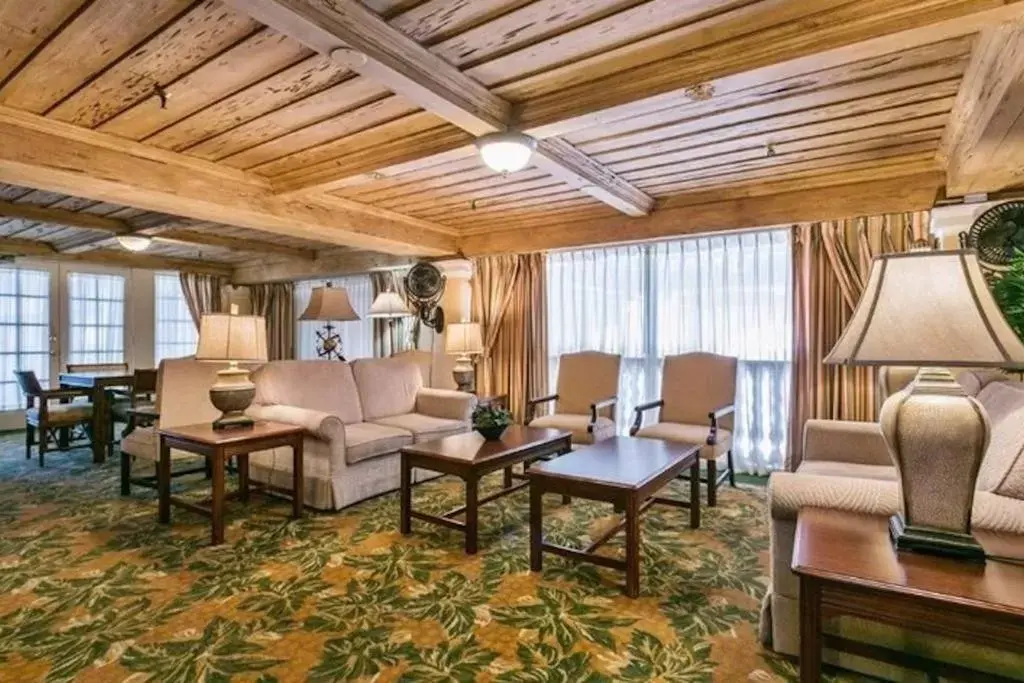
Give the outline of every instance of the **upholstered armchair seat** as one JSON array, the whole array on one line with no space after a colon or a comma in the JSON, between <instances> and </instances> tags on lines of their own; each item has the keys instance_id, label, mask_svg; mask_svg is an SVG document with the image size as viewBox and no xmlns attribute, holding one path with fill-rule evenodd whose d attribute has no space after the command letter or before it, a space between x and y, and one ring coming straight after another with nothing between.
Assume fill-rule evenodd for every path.
<instances>
[{"instance_id":1,"label":"upholstered armchair seat","mask_svg":"<svg viewBox=\"0 0 1024 683\"><path fill-rule=\"evenodd\" d=\"M577 352L560 356L556 394L528 400L528 417L527 424L531 426L563 429L572 433L572 444L577 445L587 445L615 436L616 430L615 423L621 364L621 356L594 351ZM550 404L555 406L551 414L536 415L536 408Z\"/></svg>"},{"instance_id":2,"label":"upholstered armchair seat","mask_svg":"<svg viewBox=\"0 0 1024 683\"><path fill-rule=\"evenodd\" d=\"M93 411L92 405L88 403L75 402L64 404L50 404L47 408L47 416L51 424L58 425L72 424L91 419ZM36 423L40 418L40 409L34 407L26 410L26 418L31 422Z\"/></svg>"},{"instance_id":3,"label":"upholstered armchair seat","mask_svg":"<svg viewBox=\"0 0 1024 683\"><path fill-rule=\"evenodd\" d=\"M699 457L705 460L717 460L727 455L732 446L732 435L730 431L725 429L718 429L715 444L707 444L709 429L708 424L687 424L663 422L643 427L633 435L635 436L689 444L702 443Z\"/></svg>"},{"instance_id":4,"label":"upholstered armchair seat","mask_svg":"<svg viewBox=\"0 0 1024 683\"><path fill-rule=\"evenodd\" d=\"M591 426L591 416L587 414L551 414L536 418L529 423L531 427L561 429L572 433L572 443L577 444L591 444L615 436L616 425L610 418L599 416Z\"/></svg>"}]
</instances>

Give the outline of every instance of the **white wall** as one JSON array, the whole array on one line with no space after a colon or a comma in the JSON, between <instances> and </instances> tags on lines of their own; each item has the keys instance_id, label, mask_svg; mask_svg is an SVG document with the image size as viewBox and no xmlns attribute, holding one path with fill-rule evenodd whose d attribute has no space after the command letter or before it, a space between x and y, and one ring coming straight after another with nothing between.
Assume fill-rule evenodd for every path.
<instances>
[{"instance_id":1,"label":"white wall","mask_svg":"<svg viewBox=\"0 0 1024 683\"><path fill-rule=\"evenodd\" d=\"M959 248L959 232L968 231L973 223L980 215L993 206L1004 202L998 201L988 201L979 203L944 206L931 209L931 233L939 238L940 244L942 249L950 250Z\"/></svg>"}]
</instances>

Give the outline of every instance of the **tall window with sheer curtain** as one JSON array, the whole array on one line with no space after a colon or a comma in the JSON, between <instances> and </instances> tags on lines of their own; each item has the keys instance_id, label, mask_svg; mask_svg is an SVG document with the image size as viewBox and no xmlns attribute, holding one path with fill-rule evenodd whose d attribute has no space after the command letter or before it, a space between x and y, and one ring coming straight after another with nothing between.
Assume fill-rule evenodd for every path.
<instances>
[{"instance_id":1,"label":"tall window with sheer curtain","mask_svg":"<svg viewBox=\"0 0 1024 683\"><path fill-rule=\"evenodd\" d=\"M0 410L11 410L24 407L24 401L13 373L17 370L30 370L35 372L38 379L45 387L49 381L50 358L49 354L50 320L49 312L50 274L46 271L3 266L0 270Z\"/></svg>"},{"instance_id":2,"label":"tall window with sheer curtain","mask_svg":"<svg viewBox=\"0 0 1024 683\"><path fill-rule=\"evenodd\" d=\"M179 280L178 274L173 272L155 273L154 281L155 327L154 360L156 364L166 358L178 358L195 354L198 335L195 325L191 317Z\"/></svg>"},{"instance_id":3,"label":"tall window with sheer curtain","mask_svg":"<svg viewBox=\"0 0 1024 683\"><path fill-rule=\"evenodd\" d=\"M124 349L125 303L125 277L118 275L74 272L68 275L69 324L70 340L68 363L122 363L125 359Z\"/></svg>"},{"instance_id":4,"label":"tall window with sheer curtain","mask_svg":"<svg viewBox=\"0 0 1024 683\"><path fill-rule=\"evenodd\" d=\"M333 322L336 332L342 340L342 355L348 360L373 357L373 320L367 317L373 298L373 291L370 276L365 274L330 279L334 287L346 289L353 308L361 319L357 321ZM317 330L321 329L325 323L320 321L300 321L296 320L296 358L303 360L317 359ZM326 284L329 280L309 280L296 282L294 290L294 309L299 316L305 310L313 289Z\"/></svg>"},{"instance_id":5,"label":"tall window with sheer curtain","mask_svg":"<svg viewBox=\"0 0 1024 683\"><path fill-rule=\"evenodd\" d=\"M624 246L552 253L548 259L549 348L552 383L557 375L558 357L564 353L592 349L623 355L618 428L625 433L635 405L659 397L663 357L697 350L738 357L739 361L733 456L740 471L762 473L782 467L786 448L792 350L792 287L790 238L788 230L767 230Z\"/></svg>"}]
</instances>

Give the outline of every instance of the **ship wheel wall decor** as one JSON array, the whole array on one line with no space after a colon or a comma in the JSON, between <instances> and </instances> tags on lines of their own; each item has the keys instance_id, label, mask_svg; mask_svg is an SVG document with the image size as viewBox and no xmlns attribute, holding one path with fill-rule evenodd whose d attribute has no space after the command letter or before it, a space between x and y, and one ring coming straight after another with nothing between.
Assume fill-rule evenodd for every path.
<instances>
[{"instance_id":1,"label":"ship wheel wall decor","mask_svg":"<svg viewBox=\"0 0 1024 683\"><path fill-rule=\"evenodd\" d=\"M1015 256L1024 250L1024 201L1009 201L992 207L981 214L974 222L969 230L960 234L962 246L976 250L983 265L990 271L1001 271L1007 269Z\"/></svg>"},{"instance_id":2,"label":"ship wheel wall decor","mask_svg":"<svg viewBox=\"0 0 1024 683\"><path fill-rule=\"evenodd\" d=\"M411 267L404 279L404 287L410 303L412 307L423 324L439 333L443 332L445 321L444 312L439 303L445 290L446 278L436 266L428 262L420 262Z\"/></svg>"}]
</instances>

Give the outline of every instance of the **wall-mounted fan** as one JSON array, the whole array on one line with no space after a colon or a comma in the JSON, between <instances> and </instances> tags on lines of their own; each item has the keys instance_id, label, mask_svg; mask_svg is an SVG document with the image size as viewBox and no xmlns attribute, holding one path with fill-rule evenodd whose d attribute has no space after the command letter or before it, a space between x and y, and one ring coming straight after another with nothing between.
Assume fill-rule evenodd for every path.
<instances>
[{"instance_id":1,"label":"wall-mounted fan","mask_svg":"<svg viewBox=\"0 0 1024 683\"><path fill-rule=\"evenodd\" d=\"M995 270L1007 269L1017 252L1024 251L1024 201L1010 201L993 206L978 217L967 232L961 233L961 241L964 247L977 250L979 257L983 264Z\"/></svg>"},{"instance_id":2,"label":"wall-mounted fan","mask_svg":"<svg viewBox=\"0 0 1024 683\"><path fill-rule=\"evenodd\" d=\"M404 279L404 287L412 307L423 324L439 333L443 332L445 323L444 312L439 303L444 292L446 282L446 278L436 266L428 262L419 262L410 269Z\"/></svg>"}]
</instances>

